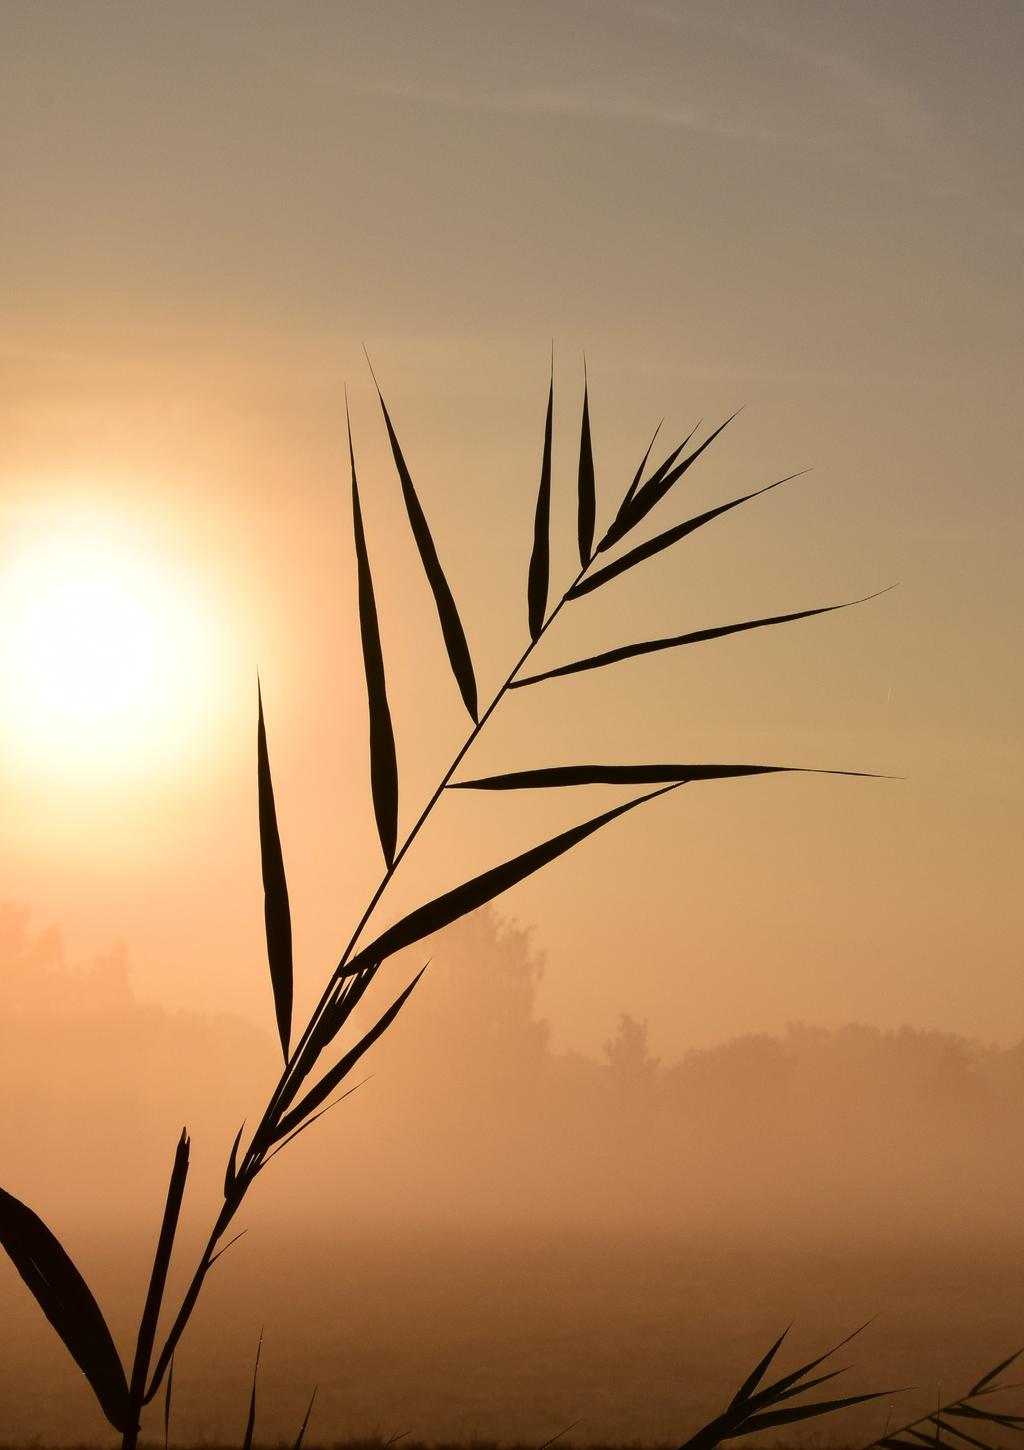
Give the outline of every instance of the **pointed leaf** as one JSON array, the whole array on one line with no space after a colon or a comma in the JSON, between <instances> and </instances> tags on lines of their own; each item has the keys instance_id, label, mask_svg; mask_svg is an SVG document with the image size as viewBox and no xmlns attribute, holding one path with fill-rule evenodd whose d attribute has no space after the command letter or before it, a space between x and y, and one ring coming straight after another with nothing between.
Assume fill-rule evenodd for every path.
<instances>
[{"instance_id":1,"label":"pointed leaf","mask_svg":"<svg viewBox=\"0 0 1024 1450\"><path fill-rule=\"evenodd\" d=\"M862 1333L873 1320L868 1320L849 1333L826 1351L770 1384L752 1398L751 1403L753 1407L762 1407L776 1402L792 1386L797 1386L799 1381ZM799 1387L800 1390L810 1388L812 1381Z\"/></svg>"},{"instance_id":2,"label":"pointed leaf","mask_svg":"<svg viewBox=\"0 0 1024 1450\"><path fill-rule=\"evenodd\" d=\"M585 379L578 472L578 541L581 566L585 568L590 562L593 552L596 505L596 492L589 409L588 387Z\"/></svg>"},{"instance_id":3,"label":"pointed leaf","mask_svg":"<svg viewBox=\"0 0 1024 1450\"><path fill-rule=\"evenodd\" d=\"M741 1385L727 1407L727 1412L732 1410L747 1400L762 1378L766 1370L784 1341L792 1325L787 1327L768 1350Z\"/></svg>"},{"instance_id":4,"label":"pointed leaf","mask_svg":"<svg viewBox=\"0 0 1024 1450\"><path fill-rule=\"evenodd\" d=\"M786 1389L773 1392L765 1391L766 1395L770 1394L770 1403L778 1403L805 1393L818 1385L849 1372L850 1365L815 1377L802 1383L793 1385Z\"/></svg>"},{"instance_id":5,"label":"pointed leaf","mask_svg":"<svg viewBox=\"0 0 1024 1450\"><path fill-rule=\"evenodd\" d=\"M735 1433L744 1435L813 1417L831 1413L856 1404L901 1392L897 1390L887 1389L882 1391L868 1393L832 1400L822 1401L802 1406L792 1406L786 1409L757 1414L744 1421L741 1428Z\"/></svg>"},{"instance_id":6,"label":"pointed leaf","mask_svg":"<svg viewBox=\"0 0 1024 1450\"><path fill-rule=\"evenodd\" d=\"M377 614L360 505L351 429L346 406L352 485L353 521L358 580L359 613L369 713L371 790L377 827L385 860L389 867L393 866L397 839L398 807L398 775L394 736L387 693Z\"/></svg>"},{"instance_id":7,"label":"pointed leaf","mask_svg":"<svg viewBox=\"0 0 1024 1450\"><path fill-rule=\"evenodd\" d=\"M1024 1353L1024 1349L1019 1349L982 1376L973 1386L965 1398L969 1398L978 1394Z\"/></svg>"},{"instance_id":8,"label":"pointed leaf","mask_svg":"<svg viewBox=\"0 0 1024 1450\"><path fill-rule=\"evenodd\" d=\"M943 1421L938 1421L936 1417L932 1415L931 1419L945 1434L955 1436L974 1446L979 1450L994 1450L989 1444L971 1435L954 1425L948 1424ZM934 1437L929 1437L930 1441L934 1444Z\"/></svg>"},{"instance_id":9,"label":"pointed leaf","mask_svg":"<svg viewBox=\"0 0 1024 1450\"><path fill-rule=\"evenodd\" d=\"M293 989L292 936L288 893L277 821L260 687L258 683L258 808L266 938L278 1030L285 1062L289 1054Z\"/></svg>"},{"instance_id":10,"label":"pointed leaf","mask_svg":"<svg viewBox=\"0 0 1024 1450\"><path fill-rule=\"evenodd\" d=\"M425 966L409 984L362 1039L331 1068L320 1081L279 1124L276 1136L282 1138L293 1132L334 1090L365 1053L391 1024L425 971Z\"/></svg>"},{"instance_id":11,"label":"pointed leaf","mask_svg":"<svg viewBox=\"0 0 1024 1450\"><path fill-rule=\"evenodd\" d=\"M449 789L506 790L581 786L598 784L611 785L674 783L681 784L699 781L727 779L774 773L809 773L879 778L872 773L819 768L737 764L666 764L660 765L589 765L540 768L452 783Z\"/></svg>"},{"instance_id":12,"label":"pointed leaf","mask_svg":"<svg viewBox=\"0 0 1024 1450\"><path fill-rule=\"evenodd\" d=\"M339 969L346 974L356 971L369 962L380 961L419 940L438 931L512 887L555 859L619 816L656 797L677 788L674 783L620 805L558 835L499 866L486 871L410 913L386 930L372 943Z\"/></svg>"},{"instance_id":13,"label":"pointed leaf","mask_svg":"<svg viewBox=\"0 0 1024 1450\"><path fill-rule=\"evenodd\" d=\"M450 589L439 561L429 528L417 495L388 411L379 386L374 377L412 531L429 585L432 591L444 641L453 673L470 717L476 723L478 716L477 688L471 657L462 624Z\"/></svg>"},{"instance_id":14,"label":"pointed leaf","mask_svg":"<svg viewBox=\"0 0 1024 1450\"><path fill-rule=\"evenodd\" d=\"M258 1371L262 1344L262 1330L261 1330L258 1342L253 1374L247 1421L243 1442L242 1450L252 1450L256 1408L256 1391Z\"/></svg>"},{"instance_id":15,"label":"pointed leaf","mask_svg":"<svg viewBox=\"0 0 1024 1450\"><path fill-rule=\"evenodd\" d=\"M130 1407L136 1415L143 1404L158 1320L186 1182L189 1163L189 1139L184 1128L175 1151L160 1232L158 1238L147 1296L140 1322L129 1392Z\"/></svg>"},{"instance_id":16,"label":"pointed leaf","mask_svg":"<svg viewBox=\"0 0 1024 1450\"><path fill-rule=\"evenodd\" d=\"M667 638L624 646L534 675L512 681L509 688L522 688L548 679L603 667L630 658L677 647L713 640L737 633L799 620L847 608L874 598L888 591L883 590L857 600L775 616L745 621L736 624L707 629Z\"/></svg>"},{"instance_id":17,"label":"pointed leaf","mask_svg":"<svg viewBox=\"0 0 1024 1450\"><path fill-rule=\"evenodd\" d=\"M568 592L567 598L573 599L590 592L608 582L615 577L674 544L716 518L752 499L802 475L797 473L778 480L764 487L705 512L674 527L635 548L617 560L576 584Z\"/></svg>"},{"instance_id":18,"label":"pointed leaf","mask_svg":"<svg viewBox=\"0 0 1024 1450\"><path fill-rule=\"evenodd\" d=\"M550 548L549 538L551 485L552 425L553 415L553 376L552 372L546 415L541 473L535 516L534 540L528 575L528 616L531 639L536 640L539 636L543 626L548 594Z\"/></svg>"},{"instance_id":19,"label":"pointed leaf","mask_svg":"<svg viewBox=\"0 0 1024 1450\"><path fill-rule=\"evenodd\" d=\"M165 1450L169 1448L169 1426L173 1384L173 1372L174 1358L172 1354L169 1364L165 1390L164 1413Z\"/></svg>"},{"instance_id":20,"label":"pointed leaf","mask_svg":"<svg viewBox=\"0 0 1024 1450\"><path fill-rule=\"evenodd\" d=\"M620 511L628 505L634 496L640 484L643 472L645 468L655 441L662 425L660 421L653 434L643 457L623 500Z\"/></svg>"},{"instance_id":21,"label":"pointed leaf","mask_svg":"<svg viewBox=\"0 0 1024 1450\"><path fill-rule=\"evenodd\" d=\"M31 1209L0 1188L0 1242L90 1385L107 1420L122 1433L128 1426L130 1416L127 1380L108 1328L93 1295L62 1245Z\"/></svg>"},{"instance_id":22,"label":"pointed leaf","mask_svg":"<svg viewBox=\"0 0 1024 1450\"><path fill-rule=\"evenodd\" d=\"M735 413L728 418L700 445L673 467L663 466L648 482L641 487L607 535L605 548L615 543L638 525L737 415Z\"/></svg>"},{"instance_id":23,"label":"pointed leaf","mask_svg":"<svg viewBox=\"0 0 1024 1450\"><path fill-rule=\"evenodd\" d=\"M646 456L612 523L599 544L597 553L604 552L615 544L629 531L631 510L636 496L642 470L646 463ZM699 426L699 421L687 436L663 461L651 476L643 488L659 483L668 472Z\"/></svg>"},{"instance_id":24,"label":"pointed leaf","mask_svg":"<svg viewBox=\"0 0 1024 1450\"><path fill-rule=\"evenodd\" d=\"M315 1386L294 1446L294 1450L301 1450L301 1448L313 1405L315 1400L318 1387Z\"/></svg>"},{"instance_id":25,"label":"pointed leaf","mask_svg":"<svg viewBox=\"0 0 1024 1450\"><path fill-rule=\"evenodd\" d=\"M245 1125L244 1119L232 1145L225 1172L224 1189L224 1198L228 1198L233 1190L237 1177L237 1156L241 1138Z\"/></svg>"}]
</instances>

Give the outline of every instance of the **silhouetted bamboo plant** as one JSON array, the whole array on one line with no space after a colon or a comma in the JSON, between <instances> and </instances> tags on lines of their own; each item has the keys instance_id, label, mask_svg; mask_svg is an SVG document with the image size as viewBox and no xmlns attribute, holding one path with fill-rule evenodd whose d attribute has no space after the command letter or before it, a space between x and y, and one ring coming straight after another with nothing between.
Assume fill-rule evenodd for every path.
<instances>
[{"instance_id":1,"label":"silhouetted bamboo plant","mask_svg":"<svg viewBox=\"0 0 1024 1450\"><path fill-rule=\"evenodd\" d=\"M1024 1415L1011 1413L1004 1408L993 1410L976 1402L1021 1386L1017 1383L1009 1384L999 1382L999 1376L1018 1359L1024 1350L1018 1350L988 1371L961 1397L944 1403L934 1411L893 1430L886 1429L882 1436L866 1445L863 1450L919 1450L922 1444L935 1448L944 1444L964 1450L965 1445L977 1450L995 1450L989 1438L981 1439L983 1434L999 1441L999 1431L1011 1430L1018 1433L1024 1431Z\"/></svg>"},{"instance_id":2,"label":"silhouetted bamboo plant","mask_svg":"<svg viewBox=\"0 0 1024 1450\"><path fill-rule=\"evenodd\" d=\"M347 402L346 411L359 617L368 706L370 789L385 868L305 1028L293 1046L293 963L289 897L275 807L261 690L257 702L257 785L267 953L284 1068L245 1150L242 1125L229 1153L220 1212L154 1365L155 1334L188 1164L188 1137L179 1142L130 1379L126 1374L96 1301L59 1242L28 1207L0 1189L0 1241L89 1382L107 1419L121 1433L124 1450L135 1450L142 1408L159 1392L211 1266L230 1244L222 1242L251 1185L270 1159L338 1101L337 1090L376 1039L390 1026L420 978L418 973L365 1034L317 1076L321 1063L386 960L500 895L614 820L685 783L750 776L801 767L701 763L585 764L508 771L495 776L454 779L464 760L507 693L562 675L601 668L627 658L711 640L848 607L836 604L642 641L531 674L523 673L537 645L567 605L601 587L728 512L799 475L790 475L697 515L597 566L610 549L627 540L732 420L728 419L688 453L696 428L645 478L656 432L605 533L595 542L597 501L588 390L585 382L577 475L579 571L553 603L550 578L553 398L553 373L547 399L533 541L526 588L527 644L488 704L482 708L466 635L383 396L378 395L410 526L433 598L452 673L471 722L470 732L399 845L399 770ZM448 789L505 790L568 787L587 783L654 787L463 882L415 909L363 944L372 916L405 856ZM793 1419L866 1398L860 1397L786 1413ZM753 1399L766 1405L777 1384ZM816 771L859 776L864 772Z\"/></svg>"}]
</instances>

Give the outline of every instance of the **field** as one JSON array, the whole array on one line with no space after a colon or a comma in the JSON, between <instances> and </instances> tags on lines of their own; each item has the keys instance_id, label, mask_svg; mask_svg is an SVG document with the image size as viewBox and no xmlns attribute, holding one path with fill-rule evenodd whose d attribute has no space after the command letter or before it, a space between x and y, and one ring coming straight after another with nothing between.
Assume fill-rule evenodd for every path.
<instances>
[{"instance_id":1,"label":"field","mask_svg":"<svg viewBox=\"0 0 1024 1450\"><path fill-rule=\"evenodd\" d=\"M883 1246L853 1254L841 1250L627 1241L545 1233L426 1233L394 1243L364 1231L338 1235L328 1273L322 1269L327 1245L308 1243L304 1255L283 1243L253 1242L232 1252L252 1256L216 1277L176 1366L171 1439L176 1443L239 1444L244 1426L253 1356L253 1326L264 1322L257 1440L293 1443L314 1383L320 1387L309 1432L313 1443L384 1440L404 1433L408 1442L539 1445L577 1420L568 1444L679 1445L725 1402L762 1351L790 1320L795 1321L783 1370L815 1354L876 1313L878 1318L839 1360L854 1365L841 1392L905 1385L918 1387L892 1400L894 1424L931 1409L940 1390L956 1393L1020 1343L1024 1269L1018 1256L994 1246L923 1252ZM11 1293L0 1385L6 1444L110 1444L110 1434L29 1295ZM803 1444L864 1444L880 1434L891 1402L883 1400L811 1427ZM150 1438L162 1431L159 1412L146 1423Z\"/></svg>"}]
</instances>

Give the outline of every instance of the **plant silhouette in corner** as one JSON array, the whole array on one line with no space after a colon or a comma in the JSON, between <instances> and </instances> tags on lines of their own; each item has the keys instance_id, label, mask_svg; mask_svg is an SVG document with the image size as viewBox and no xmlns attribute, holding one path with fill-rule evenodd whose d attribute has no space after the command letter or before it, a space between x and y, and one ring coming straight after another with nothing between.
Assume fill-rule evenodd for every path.
<instances>
[{"instance_id":1,"label":"plant silhouette in corner","mask_svg":"<svg viewBox=\"0 0 1024 1450\"><path fill-rule=\"evenodd\" d=\"M86 1378L105 1417L121 1435L123 1450L136 1450L141 1414L165 1381L165 1432L173 1357L212 1266L233 1240L226 1237L248 1192L269 1161L345 1095L343 1084L368 1050L393 1022L422 975L422 968L363 1035L345 1047L336 1045L384 962L505 892L616 819L684 785L806 768L763 764L625 763L558 765L478 777L460 776L460 768L507 694L562 676L609 667L620 661L825 614L861 600L778 614L638 642L530 673L534 651L564 610L726 514L800 475L788 475L637 542L636 532L732 420L728 419L692 448L696 428L654 468L648 468L657 429L606 530L595 540L597 499L587 383L584 387L577 482L579 570L560 593L549 579L554 374L548 390L526 600L527 642L489 702L482 704L466 634L383 395L375 383L410 527L431 592L451 670L470 722L468 734L404 837L399 832L399 768L347 400L346 415L359 617L368 709L370 790L384 864L381 879L362 912L309 1020L295 1037L292 1020L293 976L291 919L284 859L277 821L261 689L257 696L257 787L267 953L284 1067L256 1127L243 1147L244 1124L230 1149L219 1210L197 1265L158 1350L158 1324L188 1170L189 1140L184 1130L175 1152L168 1193L130 1371L126 1370L95 1298L58 1240L29 1207L0 1189L0 1241ZM582 785L637 786L641 792L425 902L376 935L370 921L406 856L449 790L548 790ZM747 1429L783 1421L765 1416L743 1401ZM728 1423L719 1439L744 1432ZM815 771L822 774L859 775L860 771ZM795 1394L795 1376L782 1389Z\"/></svg>"}]
</instances>

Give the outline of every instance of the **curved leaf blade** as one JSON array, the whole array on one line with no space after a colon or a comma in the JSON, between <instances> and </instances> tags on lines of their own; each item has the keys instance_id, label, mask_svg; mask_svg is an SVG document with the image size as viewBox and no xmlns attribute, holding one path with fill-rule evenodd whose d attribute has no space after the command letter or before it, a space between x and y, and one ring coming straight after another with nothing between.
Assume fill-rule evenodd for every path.
<instances>
[{"instance_id":1,"label":"curved leaf blade","mask_svg":"<svg viewBox=\"0 0 1024 1450\"><path fill-rule=\"evenodd\" d=\"M475 724L478 719L478 699L474 670L466 637L454 599L439 560L431 534L379 385L374 377L396 468L400 481L411 529L434 600L448 657L465 706Z\"/></svg>"},{"instance_id":2,"label":"curved leaf blade","mask_svg":"<svg viewBox=\"0 0 1024 1450\"><path fill-rule=\"evenodd\" d=\"M809 773L879 778L872 773L804 767L744 764L639 764L635 765L581 765L548 767L514 772L453 783L449 788L499 791L521 789L552 788L594 785L683 784L700 781L730 779L776 773Z\"/></svg>"},{"instance_id":3,"label":"curved leaf blade","mask_svg":"<svg viewBox=\"0 0 1024 1450\"><path fill-rule=\"evenodd\" d=\"M648 451L612 523L600 543L597 552L604 552L620 540L632 527L630 520L642 473L654 441L653 436ZM682 451L690 441L700 425L700 420L678 446L671 451L643 486L644 489L657 484L664 478ZM656 437L661 424L655 432Z\"/></svg>"},{"instance_id":4,"label":"curved leaf blade","mask_svg":"<svg viewBox=\"0 0 1024 1450\"><path fill-rule=\"evenodd\" d=\"M552 372L546 413L541 472L535 516L534 538L528 576L528 620L531 639L537 640L543 627L548 595L550 559L550 520L553 401L553 370Z\"/></svg>"},{"instance_id":5,"label":"curved leaf blade","mask_svg":"<svg viewBox=\"0 0 1024 1450\"><path fill-rule=\"evenodd\" d=\"M256 1353L246 1427L243 1440L242 1450L252 1450L256 1410L256 1391L263 1333L261 1328Z\"/></svg>"},{"instance_id":6,"label":"curved leaf blade","mask_svg":"<svg viewBox=\"0 0 1024 1450\"><path fill-rule=\"evenodd\" d=\"M335 1089L366 1052L391 1024L426 970L425 965L377 1022L348 1053L341 1058L278 1125L276 1138L283 1138L291 1133L333 1093Z\"/></svg>"},{"instance_id":7,"label":"curved leaf blade","mask_svg":"<svg viewBox=\"0 0 1024 1450\"><path fill-rule=\"evenodd\" d=\"M301 1450L304 1438L317 1392L318 1386L315 1386L294 1446L294 1450Z\"/></svg>"},{"instance_id":8,"label":"curved leaf blade","mask_svg":"<svg viewBox=\"0 0 1024 1450\"><path fill-rule=\"evenodd\" d=\"M692 632L686 634L624 646L537 674L512 681L509 689L522 688L549 679L603 667L623 660L678 647L717 639L737 633L795 621L855 606L887 593L885 589L853 601L846 601L836 605L820 607Z\"/></svg>"},{"instance_id":9,"label":"curved leaf blade","mask_svg":"<svg viewBox=\"0 0 1024 1450\"><path fill-rule=\"evenodd\" d=\"M378 938L338 970L346 974L356 971L368 962L379 961L439 930L509 889L558 857L619 816L656 797L678 787L672 783L606 811L584 823L568 830L494 868L488 870L411 912L382 933Z\"/></svg>"},{"instance_id":10,"label":"curved leaf blade","mask_svg":"<svg viewBox=\"0 0 1024 1450\"><path fill-rule=\"evenodd\" d=\"M258 681L258 811L266 941L277 1023L284 1059L288 1061L293 997L292 934L288 891L276 813L261 692Z\"/></svg>"},{"instance_id":11,"label":"curved leaf blade","mask_svg":"<svg viewBox=\"0 0 1024 1450\"><path fill-rule=\"evenodd\" d=\"M36 1214L17 1198L0 1188L0 1243L89 1383L107 1420L122 1433L128 1426L130 1416L129 1391L125 1373L105 1321L93 1295L62 1245Z\"/></svg>"},{"instance_id":12,"label":"curved leaf blade","mask_svg":"<svg viewBox=\"0 0 1024 1450\"><path fill-rule=\"evenodd\" d=\"M663 467L645 484L641 487L623 513L614 536L609 542L615 542L639 524L656 505L738 414L738 410L728 418L679 464L669 468Z\"/></svg>"},{"instance_id":13,"label":"curved leaf blade","mask_svg":"<svg viewBox=\"0 0 1024 1450\"><path fill-rule=\"evenodd\" d=\"M585 569L592 559L596 512L596 485L590 422L588 386L585 376L578 473L578 541L581 566Z\"/></svg>"},{"instance_id":14,"label":"curved leaf blade","mask_svg":"<svg viewBox=\"0 0 1024 1450\"><path fill-rule=\"evenodd\" d=\"M786 1338L793 1325L789 1325L770 1347L739 1388L727 1407L727 1412L734 1410L748 1400L760 1382L779 1349Z\"/></svg>"},{"instance_id":15,"label":"curved leaf blade","mask_svg":"<svg viewBox=\"0 0 1024 1450\"><path fill-rule=\"evenodd\" d=\"M780 479L760 489L716 507L675 526L652 539L640 545L588 578L581 580L568 591L568 598L573 599L592 591L619 575L674 544L703 526L740 505L800 476L807 470Z\"/></svg>"},{"instance_id":16,"label":"curved leaf blade","mask_svg":"<svg viewBox=\"0 0 1024 1450\"><path fill-rule=\"evenodd\" d=\"M662 425L663 419L656 427L649 443L623 500L620 511L630 503L639 486L652 449Z\"/></svg>"},{"instance_id":17,"label":"curved leaf blade","mask_svg":"<svg viewBox=\"0 0 1024 1450\"><path fill-rule=\"evenodd\" d=\"M729 1438L800 1421L806 1419L836 1412L844 1408L901 1392L893 1388L830 1400L820 1401L801 1406L791 1406L786 1409L757 1414L744 1421L741 1427Z\"/></svg>"},{"instance_id":18,"label":"curved leaf blade","mask_svg":"<svg viewBox=\"0 0 1024 1450\"><path fill-rule=\"evenodd\" d=\"M398 774L394 735L387 694L379 627L360 504L350 419L346 400L346 417L351 468L353 523L357 570L359 615L369 717L371 790L376 822L383 853L388 867L393 866L397 840L398 810Z\"/></svg>"}]
</instances>

